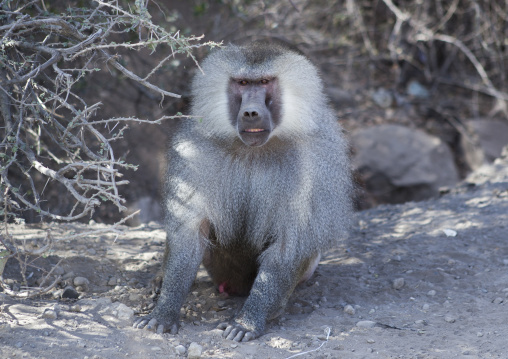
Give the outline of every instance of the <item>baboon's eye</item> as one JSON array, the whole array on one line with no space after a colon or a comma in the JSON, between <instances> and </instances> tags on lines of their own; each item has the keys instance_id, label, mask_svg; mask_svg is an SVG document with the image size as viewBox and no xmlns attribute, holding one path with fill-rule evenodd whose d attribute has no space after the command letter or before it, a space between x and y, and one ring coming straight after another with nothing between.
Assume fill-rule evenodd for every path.
<instances>
[{"instance_id":1,"label":"baboon's eye","mask_svg":"<svg viewBox=\"0 0 508 359\"><path fill-rule=\"evenodd\" d=\"M248 81L246 80L240 80L239 83L241 86L246 86L248 83Z\"/></svg>"},{"instance_id":2,"label":"baboon's eye","mask_svg":"<svg viewBox=\"0 0 508 359\"><path fill-rule=\"evenodd\" d=\"M265 79L263 79L259 82L264 85L267 84L268 84L269 80Z\"/></svg>"}]
</instances>

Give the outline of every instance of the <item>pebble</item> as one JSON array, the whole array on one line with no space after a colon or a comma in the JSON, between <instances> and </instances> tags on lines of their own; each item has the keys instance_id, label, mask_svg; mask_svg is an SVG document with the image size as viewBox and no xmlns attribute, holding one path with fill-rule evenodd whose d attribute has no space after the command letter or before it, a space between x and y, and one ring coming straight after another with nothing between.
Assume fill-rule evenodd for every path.
<instances>
[{"instance_id":1,"label":"pebble","mask_svg":"<svg viewBox=\"0 0 508 359\"><path fill-rule=\"evenodd\" d=\"M365 328L371 328L375 327L377 323L373 321L365 320L364 321L360 321L356 323L357 328L358 327Z\"/></svg>"},{"instance_id":2,"label":"pebble","mask_svg":"<svg viewBox=\"0 0 508 359\"><path fill-rule=\"evenodd\" d=\"M112 277L109 279L107 284L110 286L116 286L118 282L119 282L117 278L113 276L114 277Z\"/></svg>"},{"instance_id":3,"label":"pebble","mask_svg":"<svg viewBox=\"0 0 508 359\"><path fill-rule=\"evenodd\" d=\"M46 309L43 313L41 317L47 319L57 319L58 316L56 311L52 309Z\"/></svg>"},{"instance_id":4,"label":"pebble","mask_svg":"<svg viewBox=\"0 0 508 359\"><path fill-rule=\"evenodd\" d=\"M22 342L18 342L14 345L18 348L19 348L23 347L23 343Z\"/></svg>"},{"instance_id":5,"label":"pebble","mask_svg":"<svg viewBox=\"0 0 508 359\"><path fill-rule=\"evenodd\" d=\"M129 300L135 302L140 302L143 298L143 296L141 294L137 293L132 293L130 294L129 295Z\"/></svg>"},{"instance_id":6,"label":"pebble","mask_svg":"<svg viewBox=\"0 0 508 359\"><path fill-rule=\"evenodd\" d=\"M115 306L117 319L118 318L122 320L133 320L134 316L134 311L123 303L116 303L112 305Z\"/></svg>"},{"instance_id":7,"label":"pebble","mask_svg":"<svg viewBox=\"0 0 508 359\"><path fill-rule=\"evenodd\" d=\"M58 314L56 315L60 314L61 309L62 309L60 305L59 304L55 304L52 309Z\"/></svg>"},{"instance_id":8,"label":"pebble","mask_svg":"<svg viewBox=\"0 0 508 359\"><path fill-rule=\"evenodd\" d=\"M53 274L56 275L60 275L60 276L64 274L64 269L62 267L58 266L56 266L53 270Z\"/></svg>"},{"instance_id":9,"label":"pebble","mask_svg":"<svg viewBox=\"0 0 508 359\"><path fill-rule=\"evenodd\" d=\"M69 286L67 286L64 290L62 294L62 298L73 299L77 299L79 298L79 294L73 287Z\"/></svg>"},{"instance_id":10,"label":"pebble","mask_svg":"<svg viewBox=\"0 0 508 359\"><path fill-rule=\"evenodd\" d=\"M422 310L424 311L428 311L430 309L430 305L426 303L424 305L423 303Z\"/></svg>"},{"instance_id":11,"label":"pebble","mask_svg":"<svg viewBox=\"0 0 508 359\"><path fill-rule=\"evenodd\" d=\"M344 308L344 313L351 315L354 315L356 311L355 310L353 306L351 305L346 305Z\"/></svg>"},{"instance_id":12,"label":"pebble","mask_svg":"<svg viewBox=\"0 0 508 359\"><path fill-rule=\"evenodd\" d=\"M64 280L69 279L75 276L75 273L72 271L71 271L67 273L61 278Z\"/></svg>"},{"instance_id":13,"label":"pebble","mask_svg":"<svg viewBox=\"0 0 508 359\"><path fill-rule=\"evenodd\" d=\"M186 350L186 348L182 345L177 345L175 348L175 349L177 353L177 354L181 355L185 354Z\"/></svg>"},{"instance_id":14,"label":"pebble","mask_svg":"<svg viewBox=\"0 0 508 359\"><path fill-rule=\"evenodd\" d=\"M383 108L387 108L391 106L393 101L393 97L390 91L383 88L381 88L373 92L371 96L375 103L379 106Z\"/></svg>"},{"instance_id":15,"label":"pebble","mask_svg":"<svg viewBox=\"0 0 508 359\"><path fill-rule=\"evenodd\" d=\"M51 293L51 294L54 299L58 299L61 298L64 291L63 289L60 289L56 290L52 292Z\"/></svg>"},{"instance_id":16,"label":"pebble","mask_svg":"<svg viewBox=\"0 0 508 359\"><path fill-rule=\"evenodd\" d=\"M375 343L375 340L371 339L367 339L367 343L371 344Z\"/></svg>"},{"instance_id":17,"label":"pebble","mask_svg":"<svg viewBox=\"0 0 508 359\"><path fill-rule=\"evenodd\" d=\"M504 300L502 299L504 298L498 297L494 299L493 302L495 304L499 304L503 303Z\"/></svg>"},{"instance_id":18,"label":"pebble","mask_svg":"<svg viewBox=\"0 0 508 359\"><path fill-rule=\"evenodd\" d=\"M72 312L79 312L83 309L82 308L79 304L75 304L75 305L70 306L69 311Z\"/></svg>"},{"instance_id":19,"label":"pebble","mask_svg":"<svg viewBox=\"0 0 508 359\"><path fill-rule=\"evenodd\" d=\"M428 291L427 295L430 296L434 296L438 293L434 290L429 290L431 291Z\"/></svg>"},{"instance_id":20,"label":"pebble","mask_svg":"<svg viewBox=\"0 0 508 359\"><path fill-rule=\"evenodd\" d=\"M454 323L456 320L455 318L449 315L446 315L448 316L444 316L446 317L444 318L446 322L450 323Z\"/></svg>"},{"instance_id":21,"label":"pebble","mask_svg":"<svg viewBox=\"0 0 508 359\"><path fill-rule=\"evenodd\" d=\"M193 342L189 345L187 358L192 359L197 359L201 358L203 347L197 343L195 342Z\"/></svg>"},{"instance_id":22,"label":"pebble","mask_svg":"<svg viewBox=\"0 0 508 359\"><path fill-rule=\"evenodd\" d=\"M405 282L404 278L398 278L393 281L393 288L397 290L401 289L405 284Z\"/></svg>"},{"instance_id":23,"label":"pebble","mask_svg":"<svg viewBox=\"0 0 508 359\"><path fill-rule=\"evenodd\" d=\"M90 282L89 281L87 278L78 276L74 278L73 282L75 286L84 286L84 287L88 286Z\"/></svg>"}]
</instances>

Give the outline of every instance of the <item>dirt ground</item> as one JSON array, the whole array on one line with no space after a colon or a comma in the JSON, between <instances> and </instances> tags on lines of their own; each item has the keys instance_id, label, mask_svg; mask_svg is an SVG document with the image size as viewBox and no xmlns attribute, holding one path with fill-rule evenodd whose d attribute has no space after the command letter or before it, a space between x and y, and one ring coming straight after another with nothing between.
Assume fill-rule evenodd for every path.
<instances>
[{"instance_id":1,"label":"dirt ground","mask_svg":"<svg viewBox=\"0 0 508 359\"><path fill-rule=\"evenodd\" d=\"M58 270L64 277L62 287L79 284L80 298L76 300L52 299L51 295L34 300L15 300L0 292L0 358L168 358L185 357L196 350L204 358L396 358L507 358L508 316L508 158L474 172L463 184L436 200L400 205L385 205L358 213L357 224L349 239L326 255L312 278L297 288L284 314L270 323L264 336L250 343L237 343L223 339L215 326L231 317L241 306L243 298L222 298L202 269L182 310L182 326L178 335L160 334L130 328L134 313L153 306L150 281L158 271L165 235L157 224L125 229L125 233L116 239L114 234L103 234L57 244L51 256L39 259L38 266L48 269L62 259ZM100 224L80 225L48 225L56 239L83 230L105 228ZM20 225L10 229L17 235L29 240L42 235L47 228ZM16 272L16 262L10 260L4 274L7 279ZM63 294L61 288L54 295Z\"/></svg>"}]
</instances>

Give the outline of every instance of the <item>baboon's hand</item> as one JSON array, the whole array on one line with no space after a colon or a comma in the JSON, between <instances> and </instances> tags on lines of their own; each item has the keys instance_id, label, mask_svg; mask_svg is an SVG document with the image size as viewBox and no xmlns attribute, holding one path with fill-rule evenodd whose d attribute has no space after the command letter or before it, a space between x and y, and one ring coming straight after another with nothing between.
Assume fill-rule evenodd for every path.
<instances>
[{"instance_id":1,"label":"baboon's hand","mask_svg":"<svg viewBox=\"0 0 508 359\"><path fill-rule=\"evenodd\" d=\"M243 326L237 323L233 322L234 323L222 323L218 325L218 329L224 330L222 336L227 339L236 341L237 342L247 342L256 338L260 336L260 332L253 330L248 330Z\"/></svg>"},{"instance_id":2,"label":"baboon's hand","mask_svg":"<svg viewBox=\"0 0 508 359\"><path fill-rule=\"evenodd\" d=\"M151 314L140 318L137 318L134 322L133 327L139 329L143 329L154 331L160 334L167 332L174 335L178 333L178 325L175 321Z\"/></svg>"}]
</instances>

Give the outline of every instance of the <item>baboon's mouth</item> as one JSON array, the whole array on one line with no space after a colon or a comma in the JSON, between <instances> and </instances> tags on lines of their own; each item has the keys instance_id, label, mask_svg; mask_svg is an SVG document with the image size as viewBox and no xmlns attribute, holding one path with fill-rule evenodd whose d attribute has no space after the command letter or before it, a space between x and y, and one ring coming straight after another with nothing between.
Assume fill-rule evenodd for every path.
<instances>
[{"instance_id":1,"label":"baboon's mouth","mask_svg":"<svg viewBox=\"0 0 508 359\"><path fill-rule=\"evenodd\" d=\"M255 128L251 129L245 129L244 132L253 133L257 133L266 131L264 130L266 129Z\"/></svg>"}]
</instances>

